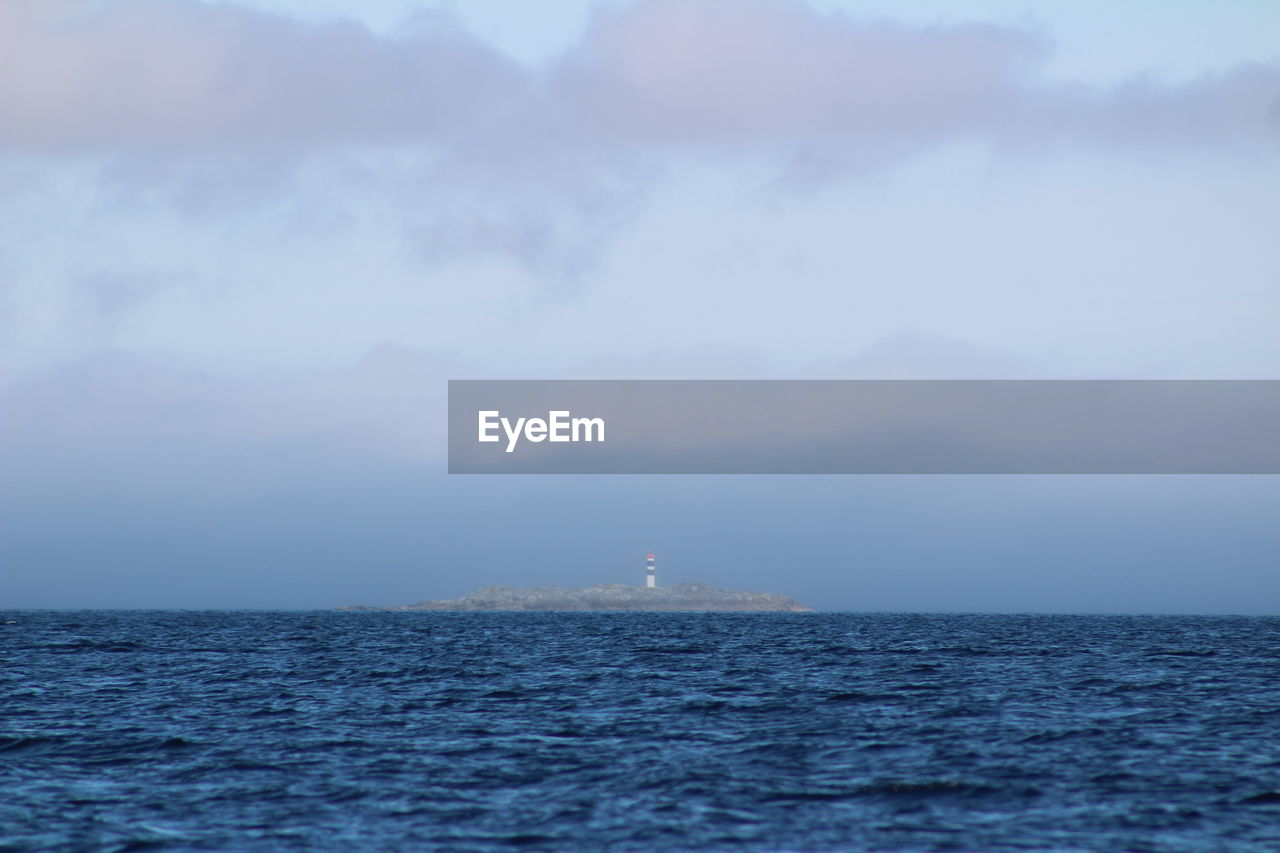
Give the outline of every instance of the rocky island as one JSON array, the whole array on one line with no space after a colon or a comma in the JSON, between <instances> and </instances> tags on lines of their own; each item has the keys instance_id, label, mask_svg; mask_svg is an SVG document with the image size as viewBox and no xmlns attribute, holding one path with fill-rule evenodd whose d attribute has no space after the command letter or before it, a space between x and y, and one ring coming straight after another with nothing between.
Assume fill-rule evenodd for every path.
<instances>
[{"instance_id":1,"label":"rocky island","mask_svg":"<svg viewBox=\"0 0 1280 853\"><path fill-rule=\"evenodd\" d=\"M814 612L811 608L784 595L724 589L696 583L683 583L668 587L648 587L606 584L577 589L548 586L532 588L501 586L486 587L461 598L442 600L427 600L415 604L387 607L357 606L342 608L346 610L445 611L644 611L789 612Z\"/></svg>"}]
</instances>

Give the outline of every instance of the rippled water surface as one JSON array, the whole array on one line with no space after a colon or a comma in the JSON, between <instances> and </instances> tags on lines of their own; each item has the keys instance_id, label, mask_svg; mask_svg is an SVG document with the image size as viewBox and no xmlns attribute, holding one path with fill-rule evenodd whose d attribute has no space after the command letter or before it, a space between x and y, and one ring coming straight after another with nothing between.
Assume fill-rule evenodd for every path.
<instances>
[{"instance_id":1,"label":"rippled water surface","mask_svg":"<svg viewBox=\"0 0 1280 853\"><path fill-rule=\"evenodd\" d=\"M851 614L560 614L108 612L8 612L0 620L0 849L441 850L1149 850L1280 851L1280 618L857 615Z\"/></svg>"}]
</instances>

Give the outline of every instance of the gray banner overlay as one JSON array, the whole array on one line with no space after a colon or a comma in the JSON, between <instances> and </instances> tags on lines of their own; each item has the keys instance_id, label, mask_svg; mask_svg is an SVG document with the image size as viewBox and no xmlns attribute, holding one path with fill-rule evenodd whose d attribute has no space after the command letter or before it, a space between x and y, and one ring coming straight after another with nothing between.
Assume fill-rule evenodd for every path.
<instances>
[{"instance_id":1,"label":"gray banner overlay","mask_svg":"<svg viewBox=\"0 0 1280 853\"><path fill-rule=\"evenodd\" d=\"M449 473L706 474L1280 474L1280 380L1203 381L807 380L450 380L449 385Z\"/></svg>"}]
</instances>

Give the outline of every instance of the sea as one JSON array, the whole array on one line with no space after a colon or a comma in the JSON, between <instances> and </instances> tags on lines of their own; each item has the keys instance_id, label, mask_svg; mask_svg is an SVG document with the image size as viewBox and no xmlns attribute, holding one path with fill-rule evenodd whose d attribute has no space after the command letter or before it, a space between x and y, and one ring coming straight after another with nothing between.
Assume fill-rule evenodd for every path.
<instances>
[{"instance_id":1,"label":"sea","mask_svg":"<svg viewBox=\"0 0 1280 853\"><path fill-rule=\"evenodd\" d=\"M1155 616L626 613L27 611L0 611L0 851L400 851L1280 851L1280 618Z\"/></svg>"}]
</instances>

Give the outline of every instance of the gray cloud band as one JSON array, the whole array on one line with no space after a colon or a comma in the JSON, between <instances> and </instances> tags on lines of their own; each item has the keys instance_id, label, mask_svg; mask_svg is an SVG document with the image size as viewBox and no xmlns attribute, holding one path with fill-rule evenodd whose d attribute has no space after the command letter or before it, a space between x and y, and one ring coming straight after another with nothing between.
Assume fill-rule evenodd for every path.
<instances>
[{"instance_id":1,"label":"gray cloud band","mask_svg":"<svg viewBox=\"0 0 1280 853\"><path fill-rule=\"evenodd\" d=\"M656 381L635 380L529 381L453 380L449 382L449 472L461 474L789 474L1280 474L1280 381L1070 381L938 380Z\"/></svg>"},{"instance_id":2,"label":"gray cloud band","mask_svg":"<svg viewBox=\"0 0 1280 853\"><path fill-rule=\"evenodd\" d=\"M798 141L809 156L833 160L852 143L860 143L859 162L887 162L934 143L981 134L1016 144L1070 140L1125 145L1257 145L1271 152L1280 131L1277 62L1244 64L1169 86L1141 80L1112 88L1037 82L1035 71L1051 52L1051 42L1039 31L978 23L923 26L864 21L782 0L642 0L597 11L580 42L543 68L528 68L463 30L447 15L421 13L397 36L379 36L352 22L315 23L228 4L125 2L91 4L52 2L0 4L0 145L71 151L172 145L179 149L285 145L290 155L324 146L426 144L466 163L479 158L489 167L522 158L538 171L564 147L702 144L783 147Z\"/></svg>"}]
</instances>

